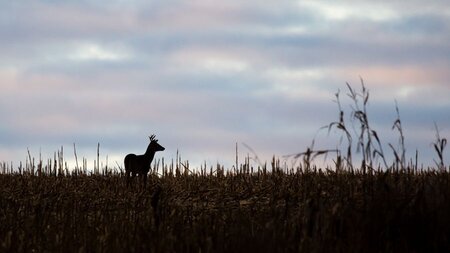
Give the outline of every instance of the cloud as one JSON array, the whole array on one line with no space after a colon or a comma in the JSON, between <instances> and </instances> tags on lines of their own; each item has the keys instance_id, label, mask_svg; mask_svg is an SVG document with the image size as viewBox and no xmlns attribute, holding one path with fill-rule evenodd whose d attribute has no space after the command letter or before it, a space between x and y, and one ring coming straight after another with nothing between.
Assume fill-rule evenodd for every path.
<instances>
[{"instance_id":1,"label":"cloud","mask_svg":"<svg viewBox=\"0 0 450 253\"><path fill-rule=\"evenodd\" d=\"M304 1L299 3L299 8L307 8L314 12L319 13L322 17L331 21L353 20L355 19L359 20L361 19L373 21L377 22L384 21L390 21L394 19L398 18L399 14L395 10L391 8L386 4L382 4L375 2L368 2L364 1L356 2L345 1L338 3L331 1Z\"/></svg>"},{"instance_id":2,"label":"cloud","mask_svg":"<svg viewBox=\"0 0 450 253\"><path fill-rule=\"evenodd\" d=\"M234 143L246 142L263 158L300 151L309 144L319 128L337 118L337 109L333 102L334 94L340 89L342 98L346 97L346 81L359 88L359 76L363 77L371 93L370 103L374 126L392 141L396 139L391 130L397 99L405 126L411 129L409 151L416 145L426 149L433 135L433 121L439 121L447 135L450 91L448 87L450 11L446 3L437 1L424 5L421 1L397 2L344 1L337 4L333 1L293 2L228 1L224 2L198 0L194 1L112 1L107 4L94 1L51 1L0 3L0 50L2 57L0 61L0 149L4 160L20 160L27 147L40 147L46 151L76 142L80 152L87 154L101 141L105 151L116 159L126 153L145 149L148 134L156 133L167 148L165 157L173 157L178 147L186 158L201 163L205 160L212 163L234 161ZM323 135L318 145L336 145ZM424 159L432 161L432 152L424 152ZM346 101L343 105L347 109L351 103ZM249 151L241 148L243 155Z\"/></svg>"},{"instance_id":3,"label":"cloud","mask_svg":"<svg viewBox=\"0 0 450 253\"><path fill-rule=\"evenodd\" d=\"M87 61L91 60L108 61L118 61L123 60L129 57L126 53L118 52L104 48L96 44L83 44L76 47L68 56L69 59L77 61Z\"/></svg>"}]
</instances>

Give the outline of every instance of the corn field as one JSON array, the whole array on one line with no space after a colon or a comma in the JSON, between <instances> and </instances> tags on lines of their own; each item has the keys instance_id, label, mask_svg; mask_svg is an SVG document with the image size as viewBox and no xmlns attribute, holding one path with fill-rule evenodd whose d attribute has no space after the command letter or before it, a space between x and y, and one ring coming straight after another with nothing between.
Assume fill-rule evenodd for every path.
<instances>
[{"instance_id":1,"label":"corn field","mask_svg":"<svg viewBox=\"0 0 450 253\"><path fill-rule=\"evenodd\" d=\"M445 252L449 250L450 222L450 170L423 170L413 169L364 172L360 170L326 170L311 168L281 169L278 162L272 161L272 168L253 168L247 164L241 165L239 170L225 170L219 165L213 170L204 168L194 173L176 164L153 170L146 188L136 179L131 187L126 187L125 178L120 172L103 170L92 173L74 170L69 173L44 166L39 171L24 167L20 172L10 170L4 163L0 175L0 252L250 252L254 251L265 252Z\"/></svg>"},{"instance_id":2,"label":"corn field","mask_svg":"<svg viewBox=\"0 0 450 253\"><path fill-rule=\"evenodd\" d=\"M146 186L136 178L129 187L121 167L112 169L99 163L99 150L93 170L88 170L86 158L72 170L64 161L62 148L52 159L34 161L29 152L25 166L0 163L0 252L309 252L450 252L450 167L445 167L444 156L447 139L442 137L436 124L436 138L433 144L437 157L434 168L418 167L418 154L408 162L405 156L405 138L398 106L396 106L397 117L391 128L399 133L398 145L388 143L395 159L391 164L385 155L380 137L370 123L366 108L369 98L369 94L362 81L362 91L358 92L347 84L349 97L353 103L350 113L344 111L338 91L335 102L338 106L338 119L322 128L342 134L341 149L314 149L314 141L305 151L286 157L299 160L289 168L274 158L270 165L251 166L249 156L242 165L238 164L236 146L236 165L231 168L217 167L191 169L187 161L182 163L178 156L175 163L165 164L163 160L153 162ZM317 168L313 162L315 157L327 154L336 154L333 167ZM355 166L355 147L360 156L361 166Z\"/></svg>"}]
</instances>

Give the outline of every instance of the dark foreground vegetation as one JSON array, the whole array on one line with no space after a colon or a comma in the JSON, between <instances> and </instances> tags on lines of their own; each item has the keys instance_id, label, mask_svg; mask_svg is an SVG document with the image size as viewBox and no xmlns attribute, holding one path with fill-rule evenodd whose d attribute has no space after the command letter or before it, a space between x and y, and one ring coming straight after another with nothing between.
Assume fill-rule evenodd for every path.
<instances>
[{"instance_id":1,"label":"dark foreground vegetation","mask_svg":"<svg viewBox=\"0 0 450 253\"><path fill-rule=\"evenodd\" d=\"M160 176L150 175L146 189L136 181L132 188L127 188L125 177L118 173L88 174L80 173L43 173L34 176L29 172L0 174L0 252L7 252L448 252L450 248L450 174L446 171L420 171L409 169L394 171L327 171L312 169L281 170L274 162L273 173L262 170L251 172L244 166L238 171L227 172L220 168L211 172L185 173L166 171Z\"/></svg>"}]
</instances>

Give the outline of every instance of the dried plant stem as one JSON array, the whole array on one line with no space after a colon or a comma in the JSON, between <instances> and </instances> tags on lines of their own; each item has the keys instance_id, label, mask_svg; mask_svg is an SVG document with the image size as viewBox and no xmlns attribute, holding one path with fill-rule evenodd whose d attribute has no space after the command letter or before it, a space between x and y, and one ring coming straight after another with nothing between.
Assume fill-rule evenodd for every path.
<instances>
[{"instance_id":1,"label":"dried plant stem","mask_svg":"<svg viewBox=\"0 0 450 253\"><path fill-rule=\"evenodd\" d=\"M447 142L447 139L445 138L441 138L437 124L435 122L436 139L433 145L438 156L439 161L434 160L439 170L445 170L444 157L444 150L446 146Z\"/></svg>"}]
</instances>

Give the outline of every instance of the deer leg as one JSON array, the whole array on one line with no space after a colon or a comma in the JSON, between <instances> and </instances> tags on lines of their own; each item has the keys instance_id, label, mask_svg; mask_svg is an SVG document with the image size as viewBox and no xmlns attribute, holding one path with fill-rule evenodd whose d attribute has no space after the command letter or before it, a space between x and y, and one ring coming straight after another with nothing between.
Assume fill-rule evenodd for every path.
<instances>
[{"instance_id":1,"label":"deer leg","mask_svg":"<svg viewBox=\"0 0 450 253\"><path fill-rule=\"evenodd\" d=\"M134 182L134 177L135 179L136 173L135 172L131 172L131 181Z\"/></svg>"},{"instance_id":2,"label":"deer leg","mask_svg":"<svg viewBox=\"0 0 450 253\"><path fill-rule=\"evenodd\" d=\"M144 190L146 187L147 175L145 172L143 175L144 186Z\"/></svg>"}]
</instances>

